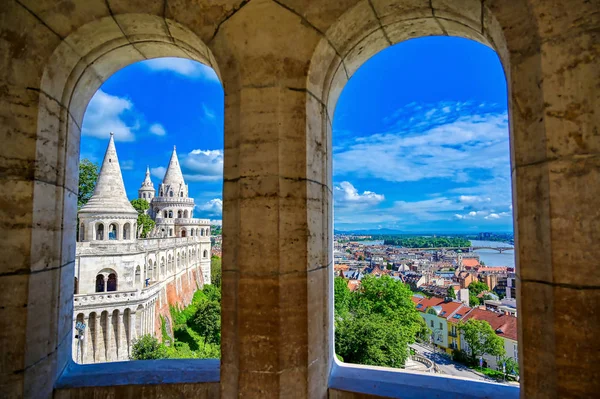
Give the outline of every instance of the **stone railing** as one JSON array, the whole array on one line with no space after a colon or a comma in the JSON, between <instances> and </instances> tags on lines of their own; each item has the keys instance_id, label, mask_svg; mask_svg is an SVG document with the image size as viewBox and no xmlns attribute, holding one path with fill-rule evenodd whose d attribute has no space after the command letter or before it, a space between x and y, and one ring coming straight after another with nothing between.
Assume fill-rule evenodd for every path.
<instances>
[{"instance_id":1,"label":"stone railing","mask_svg":"<svg viewBox=\"0 0 600 399\"><path fill-rule=\"evenodd\" d=\"M85 307L103 306L108 305L112 306L127 305L144 302L148 299L158 294L162 286L159 282L158 284L153 284L141 290L130 290L122 291L102 292L87 294L78 294L74 295L74 308Z\"/></svg>"},{"instance_id":2,"label":"stone railing","mask_svg":"<svg viewBox=\"0 0 600 399\"><path fill-rule=\"evenodd\" d=\"M152 202L159 203L179 203L188 205L190 204L194 205L194 200L193 198L171 197L154 197Z\"/></svg>"},{"instance_id":3,"label":"stone railing","mask_svg":"<svg viewBox=\"0 0 600 399\"><path fill-rule=\"evenodd\" d=\"M410 356L413 361L416 362L420 363L426 366L427 368L426 372L434 372L434 362L427 358L417 353L414 354Z\"/></svg>"},{"instance_id":4,"label":"stone railing","mask_svg":"<svg viewBox=\"0 0 600 399\"><path fill-rule=\"evenodd\" d=\"M169 249L190 244L205 242L210 242L210 236L189 236L187 237L148 238L144 239L139 239L135 242L123 242L113 241L108 244L104 241L94 241L77 243L76 252L76 256L95 255L100 254L112 254L116 255L123 254L133 254L143 252L150 250L156 250Z\"/></svg>"}]
</instances>

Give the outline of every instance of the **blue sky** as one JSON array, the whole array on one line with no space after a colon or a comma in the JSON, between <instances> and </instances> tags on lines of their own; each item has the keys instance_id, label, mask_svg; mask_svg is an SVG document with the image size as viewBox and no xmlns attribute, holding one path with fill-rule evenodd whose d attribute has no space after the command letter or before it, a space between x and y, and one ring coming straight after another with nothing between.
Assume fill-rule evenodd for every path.
<instances>
[{"instance_id":1,"label":"blue sky","mask_svg":"<svg viewBox=\"0 0 600 399\"><path fill-rule=\"evenodd\" d=\"M512 231L506 84L501 65L494 51L478 43L461 38L431 37L407 41L384 50L367 61L350 80L341 95L334 114L334 186L336 231L386 228L408 232L455 232ZM127 191L130 198L134 198L143 179L146 165L150 166L155 187L159 186L172 149L176 145L190 194L196 201L196 216L220 221L222 212L223 120L223 90L212 69L191 61L179 59L158 59L134 64L119 71L108 80L90 102L84 118L81 157L101 162L110 130L114 132Z\"/></svg>"}]
</instances>

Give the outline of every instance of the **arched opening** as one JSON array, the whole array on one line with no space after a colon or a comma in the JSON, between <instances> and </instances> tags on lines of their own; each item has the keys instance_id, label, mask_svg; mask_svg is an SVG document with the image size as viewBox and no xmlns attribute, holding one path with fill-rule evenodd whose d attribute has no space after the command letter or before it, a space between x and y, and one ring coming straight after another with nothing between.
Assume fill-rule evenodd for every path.
<instances>
[{"instance_id":1,"label":"arched opening","mask_svg":"<svg viewBox=\"0 0 600 399\"><path fill-rule=\"evenodd\" d=\"M164 276L165 276L165 259L166 258L162 257L160 262L160 273L161 277Z\"/></svg>"},{"instance_id":2,"label":"arched opening","mask_svg":"<svg viewBox=\"0 0 600 399\"><path fill-rule=\"evenodd\" d=\"M173 197L173 191L170 191L169 196L172 197Z\"/></svg>"},{"instance_id":3,"label":"arched opening","mask_svg":"<svg viewBox=\"0 0 600 399\"><path fill-rule=\"evenodd\" d=\"M181 237L186 237L186 231L184 228L181 232Z\"/></svg>"},{"instance_id":4,"label":"arched opening","mask_svg":"<svg viewBox=\"0 0 600 399\"><path fill-rule=\"evenodd\" d=\"M171 218L173 218L173 212L171 209L168 213L168 217Z\"/></svg>"},{"instance_id":5,"label":"arched opening","mask_svg":"<svg viewBox=\"0 0 600 399\"><path fill-rule=\"evenodd\" d=\"M117 224L113 223L112 222L109 226L109 234L108 236L109 240L117 240L118 238L118 228Z\"/></svg>"},{"instance_id":6,"label":"arched opening","mask_svg":"<svg viewBox=\"0 0 600 399\"><path fill-rule=\"evenodd\" d=\"M200 229L200 235L203 236L204 236L204 229Z\"/></svg>"},{"instance_id":7,"label":"arched opening","mask_svg":"<svg viewBox=\"0 0 600 399\"><path fill-rule=\"evenodd\" d=\"M96 226L96 235L95 239L100 241L103 240L104 240L104 225L101 223L97 223Z\"/></svg>"},{"instance_id":8,"label":"arched opening","mask_svg":"<svg viewBox=\"0 0 600 399\"><path fill-rule=\"evenodd\" d=\"M131 239L131 232L130 223L125 223L123 227L123 238L124 240L128 240Z\"/></svg>"},{"instance_id":9,"label":"arched opening","mask_svg":"<svg viewBox=\"0 0 600 399\"><path fill-rule=\"evenodd\" d=\"M78 280L76 276L74 279L74 294L77 294L78 292Z\"/></svg>"},{"instance_id":10,"label":"arched opening","mask_svg":"<svg viewBox=\"0 0 600 399\"><path fill-rule=\"evenodd\" d=\"M203 255L204 258L208 258L208 251L206 250L204 250Z\"/></svg>"},{"instance_id":11,"label":"arched opening","mask_svg":"<svg viewBox=\"0 0 600 399\"><path fill-rule=\"evenodd\" d=\"M177 215L178 218L182 218L182 211L180 210L178 210Z\"/></svg>"},{"instance_id":12,"label":"arched opening","mask_svg":"<svg viewBox=\"0 0 600 399\"><path fill-rule=\"evenodd\" d=\"M166 218L168 218L168 212L166 209L163 213L163 217Z\"/></svg>"},{"instance_id":13,"label":"arched opening","mask_svg":"<svg viewBox=\"0 0 600 399\"><path fill-rule=\"evenodd\" d=\"M107 292L117 291L117 278L116 273L112 273L108 275L107 286Z\"/></svg>"},{"instance_id":14,"label":"arched opening","mask_svg":"<svg viewBox=\"0 0 600 399\"><path fill-rule=\"evenodd\" d=\"M85 224L83 223L81 223L79 227L79 241L81 242L85 241Z\"/></svg>"},{"instance_id":15,"label":"arched opening","mask_svg":"<svg viewBox=\"0 0 600 399\"><path fill-rule=\"evenodd\" d=\"M105 278L103 274L99 274L96 276L95 291L96 292L105 292Z\"/></svg>"},{"instance_id":16,"label":"arched opening","mask_svg":"<svg viewBox=\"0 0 600 399\"><path fill-rule=\"evenodd\" d=\"M145 200L146 197L146 193L142 193L144 194L142 195Z\"/></svg>"},{"instance_id":17,"label":"arched opening","mask_svg":"<svg viewBox=\"0 0 600 399\"><path fill-rule=\"evenodd\" d=\"M187 218L189 217L189 213L188 210L185 210L184 212L184 216L182 217Z\"/></svg>"},{"instance_id":18,"label":"arched opening","mask_svg":"<svg viewBox=\"0 0 600 399\"><path fill-rule=\"evenodd\" d=\"M374 332L378 320L384 320L375 336L390 334L392 319L414 329L410 342L420 339L430 343L435 350L450 355L470 351L461 336L462 318L484 304L483 294L494 302L499 299L491 286L481 290L480 299L460 290L465 278L483 279L490 271L463 274L461 256L477 264L481 254L470 252L472 231L511 231L504 239L512 240L512 204L506 88L503 70L496 54L488 47L468 39L445 37L429 37L405 41L375 54L365 49L369 61L353 68L353 77L345 84L336 104L332 120L334 231L373 231L372 239L357 243L349 233L333 237L334 255L335 265L334 295L335 351L345 362L426 371L426 367L418 368L418 357L427 355L426 350L417 349L415 355L406 343L391 339L379 346L355 332L367 323ZM369 296L383 309L403 303L406 311L379 312L374 308L364 314L362 309ZM502 338L496 337L499 350L480 355L489 363L504 355ZM513 258L509 268L503 268L504 279L515 270ZM434 255L418 248L445 248ZM506 323L516 327L516 319L506 316ZM388 294L382 295L376 288L384 286ZM433 273L428 281L419 280L428 273ZM391 305L386 298L397 292ZM448 372L461 375L458 367ZM469 372L470 378L478 378L476 373ZM387 234L375 234L384 228Z\"/></svg>"},{"instance_id":19,"label":"arched opening","mask_svg":"<svg viewBox=\"0 0 600 399\"><path fill-rule=\"evenodd\" d=\"M138 285L140 284L141 280L141 269L139 265L136 267L135 274L135 284Z\"/></svg>"}]
</instances>

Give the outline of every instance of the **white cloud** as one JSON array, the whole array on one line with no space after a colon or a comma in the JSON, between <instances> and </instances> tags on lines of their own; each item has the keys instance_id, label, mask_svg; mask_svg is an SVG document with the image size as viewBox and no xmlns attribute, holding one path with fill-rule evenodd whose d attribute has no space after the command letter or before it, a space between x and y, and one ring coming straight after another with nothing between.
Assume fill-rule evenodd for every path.
<instances>
[{"instance_id":1,"label":"white cloud","mask_svg":"<svg viewBox=\"0 0 600 399\"><path fill-rule=\"evenodd\" d=\"M90 102L85 113L82 128L82 135L106 139L109 137L109 133L113 132L116 141L135 141L134 131L138 129L137 123L129 124L122 119L125 114L133 109L133 104L128 99L108 94L100 89L95 93Z\"/></svg>"},{"instance_id":2,"label":"white cloud","mask_svg":"<svg viewBox=\"0 0 600 399\"><path fill-rule=\"evenodd\" d=\"M186 180L194 182L201 181L214 181L222 179L223 173L223 150L205 150L195 149L184 156L181 163Z\"/></svg>"},{"instance_id":3,"label":"white cloud","mask_svg":"<svg viewBox=\"0 0 600 399\"><path fill-rule=\"evenodd\" d=\"M153 71L167 71L175 73L179 75L194 79L201 79L209 81L220 82L218 77L214 70L211 68L198 62L182 58L166 57L164 58L159 58L143 61L143 65Z\"/></svg>"},{"instance_id":4,"label":"white cloud","mask_svg":"<svg viewBox=\"0 0 600 399\"><path fill-rule=\"evenodd\" d=\"M213 111L203 103L202 105L202 109L204 114L206 118L210 120L214 120L216 116L215 112Z\"/></svg>"},{"instance_id":5,"label":"white cloud","mask_svg":"<svg viewBox=\"0 0 600 399\"><path fill-rule=\"evenodd\" d=\"M133 170L134 168L134 161L132 160L123 160L125 161L120 161L120 168L123 170Z\"/></svg>"},{"instance_id":6,"label":"white cloud","mask_svg":"<svg viewBox=\"0 0 600 399\"><path fill-rule=\"evenodd\" d=\"M203 214L207 216L222 216L223 201L219 198L215 198L208 201L203 204L197 205L196 208Z\"/></svg>"},{"instance_id":7,"label":"white cloud","mask_svg":"<svg viewBox=\"0 0 600 399\"><path fill-rule=\"evenodd\" d=\"M166 135L166 131L164 127L160 124L158 123L154 123L156 124L152 124L149 129L150 133L151 133L158 136L162 136Z\"/></svg>"},{"instance_id":8,"label":"white cloud","mask_svg":"<svg viewBox=\"0 0 600 399\"><path fill-rule=\"evenodd\" d=\"M377 205L385 199L384 196L370 191L364 191L361 195L358 191L349 181L343 181L334 187L334 198L337 205Z\"/></svg>"},{"instance_id":9,"label":"white cloud","mask_svg":"<svg viewBox=\"0 0 600 399\"><path fill-rule=\"evenodd\" d=\"M459 201L464 203L468 203L470 204L475 203L490 202L492 198L486 197L476 196L462 195L460 196L459 197Z\"/></svg>"},{"instance_id":10,"label":"white cloud","mask_svg":"<svg viewBox=\"0 0 600 399\"><path fill-rule=\"evenodd\" d=\"M493 213L489 214L490 215L484 217L484 219L498 219L501 217L496 213Z\"/></svg>"},{"instance_id":11,"label":"white cloud","mask_svg":"<svg viewBox=\"0 0 600 399\"><path fill-rule=\"evenodd\" d=\"M451 179L456 182L464 182L473 180L473 173L484 171L492 176L509 175L508 119L505 113L482 113L476 106L476 114L471 105L464 103L441 103L425 112L414 105L400 111L388 121L391 126L386 132L374 134L368 137L360 137L337 143L334 149L334 171L337 176L352 175L364 178L375 178L394 182L417 181L424 179L437 178ZM443 108L451 108L451 112L446 112Z\"/></svg>"},{"instance_id":12,"label":"white cloud","mask_svg":"<svg viewBox=\"0 0 600 399\"><path fill-rule=\"evenodd\" d=\"M163 179L166 172L166 167L156 167L150 169L151 173L151 175L161 180Z\"/></svg>"}]
</instances>

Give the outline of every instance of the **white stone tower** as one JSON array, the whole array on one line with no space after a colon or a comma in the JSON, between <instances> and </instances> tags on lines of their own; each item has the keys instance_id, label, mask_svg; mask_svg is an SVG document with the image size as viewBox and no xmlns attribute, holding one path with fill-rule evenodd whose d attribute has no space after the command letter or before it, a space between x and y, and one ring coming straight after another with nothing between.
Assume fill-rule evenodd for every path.
<instances>
[{"instance_id":1,"label":"white stone tower","mask_svg":"<svg viewBox=\"0 0 600 399\"><path fill-rule=\"evenodd\" d=\"M153 183L151 180L149 167L147 167L145 178L138 192L138 198L143 199L150 203L152 199L155 195L155 191Z\"/></svg>"},{"instance_id":2,"label":"white stone tower","mask_svg":"<svg viewBox=\"0 0 600 399\"><path fill-rule=\"evenodd\" d=\"M103 243L118 242L126 240L131 241L136 239L137 219L138 214L129 201L127 197L115 146L112 131L93 195L85 205L79 210L78 215L80 220L79 233L80 241Z\"/></svg>"},{"instance_id":3,"label":"white stone tower","mask_svg":"<svg viewBox=\"0 0 600 399\"><path fill-rule=\"evenodd\" d=\"M153 198L151 204L152 213L155 219L156 225L162 236L171 237L182 237L191 236L198 226L199 220L193 220L194 199L188 197L188 187L185 183L178 159L175 146L174 147L168 167L162 182L159 187L159 194Z\"/></svg>"}]
</instances>

